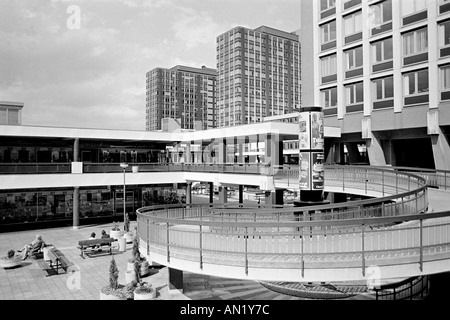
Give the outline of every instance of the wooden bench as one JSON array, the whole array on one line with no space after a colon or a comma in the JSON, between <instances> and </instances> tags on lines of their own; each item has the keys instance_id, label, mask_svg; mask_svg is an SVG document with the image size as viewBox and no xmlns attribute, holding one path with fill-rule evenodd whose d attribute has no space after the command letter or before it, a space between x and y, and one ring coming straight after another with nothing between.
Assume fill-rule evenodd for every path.
<instances>
[{"instance_id":1,"label":"wooden bench","mask_svg":"<svg viewBox=\"0 0 450 320\"><path fill-rule=\"evenodd\" d=\"M56 271L56 274L58 274L59 269L63 269L67 274L67 268L73 265L73 263L69 261L67 257L59 250L56 248L51 248L48 252L47 254L49 259L48 262L51 269Z\"/></svg>"},{"instance_id":2,"label":"wooden bench","mask_svg":"<svg viewBox=\"0 0 450 320\"><path fill-rule=\"evenodd\" d=\"M105 247L109 249L109 253L112 254L112 243L117 240L114 238L98 238L100 239L84 240L80 240L78 243L78 248L81 250L80 255L82 258L86 258L83 256L89 254L87 253L93 254L101 252L103 252L103 247Z\"/></svg>"}]
</instances>

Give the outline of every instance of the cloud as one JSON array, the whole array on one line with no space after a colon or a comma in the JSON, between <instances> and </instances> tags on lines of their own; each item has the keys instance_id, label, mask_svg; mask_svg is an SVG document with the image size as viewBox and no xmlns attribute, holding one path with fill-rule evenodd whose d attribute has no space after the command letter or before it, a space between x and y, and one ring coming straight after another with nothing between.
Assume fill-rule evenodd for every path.
<instances>
[{"instance_id":1,"label":"cloud","mask_svg":"<svg viewBox=\"0 0 450 320\"><path fill-rule=\"evenodd\" d=\"M194 10L190 8L181 8L181 12L178 12L175 17L175 20L172 25L175 37L180 41L185 44L187 49L192 49L204 45L208 46L215 45L216 36L220 33L221 26L217 23L214 20L207 12Z\"/></svg>"}]
</instances>

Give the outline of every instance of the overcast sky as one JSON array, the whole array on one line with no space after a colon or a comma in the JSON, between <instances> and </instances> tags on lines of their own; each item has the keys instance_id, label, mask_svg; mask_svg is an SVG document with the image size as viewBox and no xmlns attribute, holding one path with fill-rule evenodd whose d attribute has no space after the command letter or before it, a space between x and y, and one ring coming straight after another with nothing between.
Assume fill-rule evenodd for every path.
<instances>
[{"instance_id":1,"label":"overcast sky","mask_svg":"<svg viewBox=\"0 0 450 320\"><path fill-rule=\"evenodd\" d=\"M146 72L157 67L170 68L178 64L196 67L216 67L216 36L236 26L255 28L264 25L290 32L300 29L300 0L85 0L0 0L0 101L10 101L23 102L22 124L29 125L114 129L145 130L145 108Z\"/></svg>"}]
</instances>

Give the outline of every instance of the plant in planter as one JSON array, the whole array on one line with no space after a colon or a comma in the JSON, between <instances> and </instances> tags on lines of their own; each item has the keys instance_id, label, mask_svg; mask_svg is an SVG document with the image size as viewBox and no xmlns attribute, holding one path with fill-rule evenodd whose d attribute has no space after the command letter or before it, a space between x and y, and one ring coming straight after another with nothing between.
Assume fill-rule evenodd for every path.
<instances>
[{"instance_id":1,"label":"plant in planter","mask_svg":"<svg viewBox=\"0 0 450 320\"><path fill-rule=\"evenodd\" d=\"M151 284L145 282L141 282L138 286L137 285L134 291L134 300L151 300L156 298L156 291L152 286Z\"/></svg>"},{"instance_id":2,"label":"plant in planter","mask_svg":"<svg viewBox=\"0 0 450 320\"><path fill-rule=\"evenodd\" d=\"M117 223L115 222L114 221L114 226L111 230L110 233L110 237L115 239L119 239L120 238L122 233Z\"/></svg>"},{"instance_id":3,"label":"plant in planter","mask_svg":"<svg viewBox=\"0 0 450 320\"><path fill-rule=\"evenodd\" d=\"M124 232L125 230L124 236L126 240L127 243L131 243L133 239L133 234L130 230L130 222L129 218L128 213L125 215L124 228Z\"/></svg>"},{"instance_id":4,"label":"plant in planter","mask_svg":"<svg viewBox=\"0 0 450 320\"><path fill-rule=\"evenodd\" d=\"M6 269L8 268L12 268L21 265L22 258L20 255L16 255L14 249L13 251L12 249L8 251L6 256L0 258L0 266Z\"/></svg>"},{"instance_id":5,"label":"plant in planter","mask_svg":"<svg viewBox=\"0 0 450 320\"><path fill-rule=\"evenodd\" d=\"M145 257L141 256L139 249L139 241L137 235L133 240L132 255L134 259L140 263L140 276L144 276L148 274L149 270L149 265Z\"/></svg>"},{"instance_id":6,"label":"plant in planter","mask_svg":"<svg viewBox=\"0 0 450 320\"><path fill-rule=\"evenodd\" d=\"M133 293L135 286L136 288L136 283L132 283L126 286L118 283L119 270L115 261L114 257L113 257L110 264L109 271L109 284L101 288L100 295L100 300L120 300L133 299Z\"/></svg>"}]
</instances>

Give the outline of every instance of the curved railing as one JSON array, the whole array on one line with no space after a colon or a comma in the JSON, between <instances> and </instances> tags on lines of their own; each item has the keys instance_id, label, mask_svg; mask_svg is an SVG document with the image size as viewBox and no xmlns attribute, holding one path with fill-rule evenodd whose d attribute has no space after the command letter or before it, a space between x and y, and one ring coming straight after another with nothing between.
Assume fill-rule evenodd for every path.
<instances>
[{"instance_id":1,"label":"curved railing","mask_svg":"<svg viewBox=\"0 0 450 320\"><path fill-rule=\"evenodd\" d=\"M296 221L266 221L256 222L243 219L236 215L238 222L221 221L203 213L209 211L206 205L193 205L180 208L149 207L138 209L138 232L143 245L152 260L152 255L159 256L158 263L170 263L172 259L179 259L197 264L198 269L202 269L205 263L241 267L247 277L250 269L266 268L271 269L295 269L301 271L302 278L307 270L331 268L335 269L360 268L364 276L367 267L371 265L383 266L409 264L418 264L417 273L422 270L425 262L434 260L433 254L437 254L436 259L450 259L450 211L445 212L405 216L369 218L342 220ZM438 223L431 223L432 219L447 218Z\"/></svg>"},{"instance_id":2,"label":"curved railing","mask_svg":"<svg viewBox=\"0 0 450 320\"><path fill-rule=\"evenodd\" d=\"M367 168L376 168L388 170L394 170L406 173L411 173L420 176L425 179L427 185L429 186L446 190L450 190L450 170L431 169L397 166L357 166L353 165L351 166L340 166L344 172L351 172L356 167ZM298 181L299 165L282 165L280 166L274 166L273 170L275 181L284 182L289 187L294 188L298 188ZM326 177L328 169L334 165L325 165L325 177ZM328 181L325 178L325 183Z\"/></svg>"},{"instance_id":3,"label":"curved railing","mask_svg":"<svg viewBox=\"0 0 450 320\"><path fill-rule=\"evenodd\" d=\"M430 280L428 275L411 278L406 279L399 283L395 283L384 285L374 289L376 298L376 300L411 300L418 296L422 299L424 298L424 295L429 293Z\"/></svg>"},{"instance_id":4,"label":"curved railing","mask_svg":"<svg viewBox=\"0 0 450 320\"><path fill-rule=\"evenodd\" d=\"M412 275L418 275L422 272L424 263L450 258L450 212L426 213L427 199L425 180L413 174L379 168L347 167L343 170L336 166L328 168L330 183L348 183L353 188L377 188L393 195L375 199L309 207L275 206L263 207L234 204L196 204L146 207L137 210L139 234L142 246L152 259L164 264L177 263L172 261L183 261L189 270L202 270L206 267L211 273L210 265L219 265L239 269L243 276L271 280L297 278L291 272L300 272L302 279L306 273L330 270L361 270L363 277L369 266L387 267L400 265L415 266L408 272ZM286 270L270 275L260 272L266 269ZM378 210L367 210L377 206Z\"/></svg>"}]
</instances>

